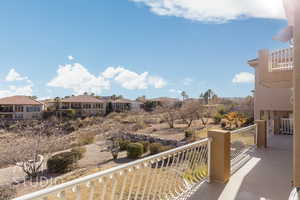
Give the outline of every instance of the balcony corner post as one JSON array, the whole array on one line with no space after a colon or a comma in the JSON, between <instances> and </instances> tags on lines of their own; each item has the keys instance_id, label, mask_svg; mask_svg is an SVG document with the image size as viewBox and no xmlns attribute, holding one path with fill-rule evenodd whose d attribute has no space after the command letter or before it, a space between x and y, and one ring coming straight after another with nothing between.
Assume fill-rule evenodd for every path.
<instances>
[{"instance_id":1,"label":"balcony corner post","mask_svg":"<svg viewBox=\"0 0 300 200\"><path fill-rule=\"evenodd\" d=\"M209 180L216 182L218 182L225 183L229 181L230 175L230 132L221 130L209 130L208 133L208 138L210 138L211 142L210 162L209 165L210 170L209 175Z\"/></svg>"},{"instance_id":2,"label":"balcony corner post","mask_svg":"<svg viewBox=\"0 0 300 200\"><path fill-rule=\"evenodd\" d=\"M256 138L256 142L257 148L267 148L267 125L265 120L256 120L255 123L257 125Z\"/></svg>"}]
</instances>

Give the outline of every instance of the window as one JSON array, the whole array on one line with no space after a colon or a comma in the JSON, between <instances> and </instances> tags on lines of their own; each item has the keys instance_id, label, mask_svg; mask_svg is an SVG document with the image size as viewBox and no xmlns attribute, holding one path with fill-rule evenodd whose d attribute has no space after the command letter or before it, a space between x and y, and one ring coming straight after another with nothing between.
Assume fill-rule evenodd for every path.
<instances>
[{"instance_id":1,"label":"window","mask_svg":"<svg viewBox=\"0 0 300 200\"><path fill-rule=\"evenodd\" d=\"M15 119L23 119L23 114L16 114L15 117Z\"/></svg>"},{"instance_id":2,"label":"window","mask_svg":"<svg viewBox=\"0 0 300 200\"><path fill-rule=\"evenodd\" d=\"M38 119L39 117L39 115L37 114L33 114L32 117L32 119Z\"/></svg>"},{"instance_id":3,"label":"window","mask_svg":"<svg viewBox=\"0 0 300 200\"><path fill-rule=\"evenodd\" d=\"M26 111L29 112L40 112L41 110L39 106L29 106L31 107L26 107Z\"/></svg>"},{"instance_id":4,"label":"window","mask_svg":"<svg viewBox=\"0 0 300 200\"><path fill-rule=\"evenodd\" d=\"M15 106L15 112L23 112L24 111L24 107L22 106Z\"/></svg>"}]
</instances>

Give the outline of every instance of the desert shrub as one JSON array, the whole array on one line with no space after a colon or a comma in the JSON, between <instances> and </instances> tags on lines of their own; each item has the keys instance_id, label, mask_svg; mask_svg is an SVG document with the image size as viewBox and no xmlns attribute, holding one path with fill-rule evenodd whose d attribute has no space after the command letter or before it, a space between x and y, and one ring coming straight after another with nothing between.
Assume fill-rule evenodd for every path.
<instances>
[{"instance_id":1,"label":"desert shrub","mask_svg":"<svg viewBox=\"0 0 300 200\"><path fill-rule=\"evenodd\" d=\"M95 134L91 133L87 133L87 132L85 133L79 133L77 136L77 143L79 146L91 144L93 143L95 138Z\"/></svg>"},{"instance_id":2,"label":"desert shrub","mask_svg":"<svg viewBox=\"0 0 300 200\"><path fill-rule=\"evenodd\" d=\"M188 129L188 130L183 131L185 132L185 138L190 138L194 136L195 134L193 130Z\"/></svg>"},{"instance_id":3,"label":"desert shrub","mask_svg":"<svg viewBox=\"0 0 300 200\"><path fill-rule=\"evenodd\" d=\"M69 109L65 111L64 116L68 118L73 119L76 117L76 111L73 109Z\"/></svg>"},{"instance_id":4,"label":"desert shrub","mask_svg":"<svg viewBox=\"0 0 300 200\"><path fill-rule=\"evenodd\" d=\"M84 147L76 147L72 149L71 152L74 153L74 154L77 158L78 160L82 159L84 155L86 152L86 148Z\"/></svg>"},{"instance_id":5,"label":"desert shrub","mask_svg":"<svg viewBox=\"0 0 300 200\"><path fill-rule=\"evenodd\" d=\"M162 144L158 143L153 143L151 144L150 145L150 154L153 155L161 152Z\"/></svg>"},{"instance_id":6,"label":"desert shrub","mask_svg":"<svg viewBox=\"0 0 300 200\"><path fill-rule=\"evenodd\" d=\"M172 146L163 145L159 143L151 143L150 146L150 154L152 155L156 154L169 150L173 148Z\"/></svg>"},{"instance_id":7,"label":"desert shrub","mask_svg":"<svg viewBox=\"0 0 300 200\"><path fill-rule=\"evenodd\" d=\"M120 151L126 151L127 149L127 147L130 142L129 140L119 139L118 141L120 149Z\"/></svg>"},{"instance_id":8,"label":"desert shrub","mask_svg":"<svg viewBox=\"0 0 300 200\"><path fill-rule=\"evenodd\" d=\"M143 152L145 153L149 151L150 143L151 142L146 141L142 141L140 142L143 146Z\"/></svg>"},{"instance_id":9,"label":"desert shrub","mask_svg":"<svg viewBox=\"0 0 300 200\"><path fill-rule=\"evenodd\" d=\"M241 125L244 127L249 126L254 124L254 118L252 117L248 117L247 119L246 117L246 121Z\"/></svg>"},{"instance_id":10,"label":"desert shrub","mask_svg":"<svg viewBox=\"0 0 300 200\"><path fill-rule=\"evenodd\" d=\"M15 197L16 193L16 189L11 186L3 185L4 186L0 186L0 199L3 200L9 200Z\"/></svg>"},{"instance_id":11,"label":"desert shrub","mask_svg":"<svg viewBox=\"0 0 300 200\"><path fill-rule=\"evenodd\" d=\"M47 168L50 173L65 173L73 170L76 166L78 159L78 154L77 154L73 152L62 152L64 153L60 153L53 156L47 161Z\"/></svg>"},{"instance_id":12,"label":"desert shrub","mask_svg":"<svg viewBox=\"0 0 300 200\"><path fill-rule=\"evenodd\" d=\"M143 147L144 149L143 144L139 143L130 143L129 145L128 143L127 150L127 154L128 158L135 159L140 158L144 152L143 149Z\"/></svg>"},{"instance_id":13,"label":"desert shrub","mask_svg":"<svg viewBox=\"0 0 300 200\"><path fill-rule=\"evenodd\" d=\"M222 114L218 113L215 115L214 115L213 119L215 124L219 124L223 118L224 116Z\"/></svg>"},{"instance_id":14,"label":"desert shrub","mask_svg":"<svg viewBox=\"0 0 300 200\"><path fill-rule=\"evenodd\" d=\"M227 124L228 123L224 120L221 121L221 126L222 128L226 128Z\"/></svg>"}]
</instances>

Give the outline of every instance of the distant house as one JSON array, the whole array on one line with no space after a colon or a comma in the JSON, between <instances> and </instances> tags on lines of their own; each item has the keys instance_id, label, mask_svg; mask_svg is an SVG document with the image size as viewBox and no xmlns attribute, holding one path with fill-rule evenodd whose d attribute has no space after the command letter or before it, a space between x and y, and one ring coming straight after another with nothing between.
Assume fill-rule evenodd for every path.
<instances>
[{"instance_id":1,"label":"distant house","mask_svg":"<svg viewBox=\"0 0 300 200\"><path fill-rule=\"evenodd\" d=\"M83 117L86 116L101 115L105 115L106 111L106 101L104 100L99 99L93 96L87 95L81 95L77 96L73 96L66 98L48 101L46 101L47 106L45 107L55 107L55 109L61 111L61 112L71 110L75 110L77 116Z\"/></svg>"},{"instance_id":2,"label":"distant house","mask_svg":"<svg viewBox=\"0 0 300 200\"><path fill-rule=\"evenodd\" d=\"M133 101L129 99L127 99L121 98L123 99L119 99L113 100L114 99L108 100L107 109L108 112L124 112L129 111L138 112L142 110L142 105L143 103L137 101Z\"/></svg>"},{"instance_id":3,"label":"distant house","mask_svg":"<svg viewBox=\"0 0 300 200\"><path fill-rule=\"evenodd\" d=\"M0 119L10 119L14 120L29 119L39 119L42 117L43 103L42 103L27 96L10 96L12 97L1 98L0 101Z\"/></svg>"},{"instance_id":4,"label":"distant house","mask_svg":"<svg viewBox=\"0 0 300 200\"><path fill-rule=\"evenodd\" d=\"M180 100L176 98L164 97L161 97L157 98L147 99L147 102L151 102L155 105L158 106L169 105L173 105L180 104L181 102Z\"/></svg>"}]
</instances>

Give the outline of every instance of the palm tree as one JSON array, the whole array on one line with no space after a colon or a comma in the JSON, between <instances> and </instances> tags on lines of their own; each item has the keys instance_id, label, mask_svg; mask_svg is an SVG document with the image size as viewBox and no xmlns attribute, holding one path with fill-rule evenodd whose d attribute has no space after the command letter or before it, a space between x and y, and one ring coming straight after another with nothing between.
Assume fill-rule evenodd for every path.
<instances>
[{"instance_id":1,"label":"palm tree","mask_svg":"<svg viewBox=\"0 0 300 200\"><path fill-rule=\"evenodd\" d=\"M203 95L203 97L205 101L206 104L209 104L209 102L212 98L214 94L215 95L213 91L210 89L208 89Z\"/></svg>"},{"instance_id":2,"label":"palm tree","mask_svg":"<svg viewBox=\"0 0 300 200\"><path fill-rule=\"evenodd\" d=\"M183 92L182 90L181 95L183 99L183 101L188 98L188 96L186 92L184 90Z\"/></svg>"}]
</instances>

